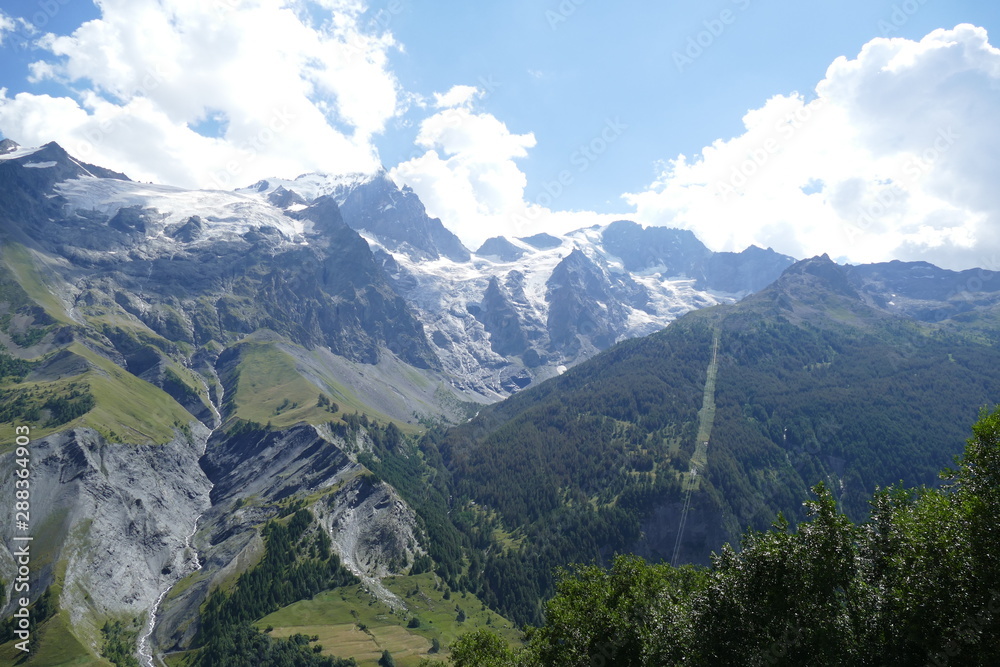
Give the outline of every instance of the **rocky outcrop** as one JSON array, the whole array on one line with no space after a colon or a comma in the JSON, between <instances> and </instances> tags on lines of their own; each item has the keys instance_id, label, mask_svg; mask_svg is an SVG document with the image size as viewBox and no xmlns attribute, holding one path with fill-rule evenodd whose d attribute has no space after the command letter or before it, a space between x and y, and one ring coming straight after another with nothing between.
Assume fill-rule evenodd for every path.
<instances>
[{"instance_id":1,"label":"rocky outcrop","mask_svg":"<svg viewBox=\"0 0 1000 667\"><path fill-rule=\"evenodd\" d=\"M758 292L772 282L795 260L772 250L752 246L739 253L727 252L712 253L691 231L653 226L645 228L634 222L622 220L610 224L602 234L604 249L621 259L626 269L632 272L657 271L666 276L686 276L695 280L701 288L737 293Z\"/></svg>"},{"instance_id":2,"label":"rocky outcrop","mask_svg":"<svg viewBox=\"0 0 1000 667\"><path fill-rule=\"evenodd\" d=\"M296 193L286 189L282 186L280 186L268 194L267 198L270 203L280 208L287 208L294 205L306 205L305 199Z\"/></svg>"},{"instance_id":3,"label":"rocky outcrop","mask_svg":"<svg viewBox=\"0 0 1000 667\"><path fill-rule=\"evenodd\" d=\"M979 309L995 307L1000 301L1000 273L979 269L952 271L940 268L925 262L894 262L842 267L848 280L872 305L925 322L937 322Z\"/></svg>"},{"instance_id":4,"label":"rocky outcrop","mask_svg":"<svg viewBox=\"0 0 1000 667\"><path fill-rule=\"evenodd\" d=\"M539 250L547 250L557 248L563 244L563 240L559 238L546 233L541 233L526 237L518 237L519 240Z\"/></svg>"},{"instance_id":5,"label":"rocky outcrop","mask_svg":"<svg viewBox=\"0 0 1000 667\"><path fill-rule=\"evenodd\" d=\"M777 253L769 248L763 249L753 245L739 253L725 252L713 253L695 273L698 279L698 283L708 288L725 292L743 294L756 292L766 287L779 277L795 260L788 256Z\"/></svg>"},{"instance_id":6,"label":"rocky outcrop","mask_svg":"<svg viewBox=\"0 0 1000 667\"><path fill-rule=\"evenodd\" d=\"M629 315L627 307L642 308L648 301L648 292L626 274L614 275L605 272L581 251L575 250L556 267L547 283L546 298L549 304L547 327L551 349L567 348L569 354L578 354L587 348L601 350L608 348L627 330Z\"/></svg>"},{"instance_id":7,"label":"rocky outcrop","mask_svg":"<svg viewBox=\"0 0 1000 667\"><path fill-rule=\"evenodd\" d=\"M88 176L128 180L124 175L77 161L70 156L57 143L51 142L21 157L8 157L0 161L0 232L7 230L16 239L23 238L24 226L40 231L40 227L48 227L47 220L61 218L62 199L52 197L54 185L63 181ZM27 168L28 164L47 164L47 168ZM16 150L7 152L16 154Z\"/></svg>"},{"instance_id":8,"label":"rocky outcrop","mask_svg":"<svg viewBox=\"0 0 1000 667\"><path fill-rule=\"evenodd\" d=\"M481 302L473 313L490 334L490 341L492 349L499 354L507 356L523 354L527 350L529 343L527 334L521 324L518 313L510 297L494 275L490 280ZM470 309L475 308L470 304Z\"/></svg>"},{"instance_id":9,"label":"rocky outcrop","mask_svg":"<svg viewBox=\"0 0 1000 667\"><path fill-rule=\"evenodd\" d=\"M344 564L384 601L397 608L403 606L402 602L381 584L381 578L407 572L412 565L415 557L425 553L416 526L416 513L404 502L393 488L369 474L358 474L335 493L327 496L324 502L314 505L314 513L331 536L335 548Z\"/></svg>"},{"instance_id":10,"label":"rocky outcrop","mask_svg":"<svg viewBox=\"0 0 1000 667\"><path fill-rule=\"evenodd\" d=\"M194 215L181 225L166 232L168 236L170 236L180 242L185 243L192 243L200 239L203 235L203 222L200 216Z\"/></svg>"},{"instance_id":11,"label":"rocky outcrop","mask_svg":"<svg viewBox=\"0 0 1000 667\"><path fill-rule=\"evenodd\" d=\"M605 249L611 254L620 258L628 271L635 272L659 268L667 275L690 275L691 267L711 255L711 251L695 237L691 231L652 226L645 228L632 221L621 220L611 224L603 231L602 238Z\"/></svg>"},{"instance_id":12,"label":"rocky outcrop","mask_svg":"<svg viewBox=\"0 0 1000 667\"><path fill-rule=\"evenodd\" d=\"M374 235L388 248L428 259L435 259L442 256L457 261L468 261L471 255L455 234L445 228L440 219L428 217L423 204L411 188L405 186L401 189L396 186L385 172L381 171L370 180L357 184L336 194L345 222L353 229L366 231Z\"/></svg>"},{"instance_id":13,"label":"rocky outcrop","mask_svg":"<svg viewBox=\"0 0 1000 667\"><path fill-rule=\"evenodd\" d=\"M212 439L202 463L204 470L213 483L212 498L213 506L217 507L241 498L257 497L271 501L279 501L301 492L308 492L338 483L342 476L356 475L356 466L341 448L321 436L315 427L302 425L283 431L253 430L230 436L221 434Z\"/></svg>"}]
</instances>

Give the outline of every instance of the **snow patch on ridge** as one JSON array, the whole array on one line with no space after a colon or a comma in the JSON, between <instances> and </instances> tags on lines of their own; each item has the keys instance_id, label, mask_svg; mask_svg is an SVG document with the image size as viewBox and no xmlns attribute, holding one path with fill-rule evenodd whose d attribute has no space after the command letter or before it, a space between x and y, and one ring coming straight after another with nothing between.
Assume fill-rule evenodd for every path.
<instances>
[{"instance_id":1,"label":"snow patch on ridge","mask_svg":"<svg viewBox=\"0 0 1000 667\"><path fill-rule=\"evenodd\" d=\"M6 153L0 154L0 161L7 160L14 160L23 158L31 155L41 150L45 146L25 148L20 147L10 152Z\"/></svg>"}]
</instances>

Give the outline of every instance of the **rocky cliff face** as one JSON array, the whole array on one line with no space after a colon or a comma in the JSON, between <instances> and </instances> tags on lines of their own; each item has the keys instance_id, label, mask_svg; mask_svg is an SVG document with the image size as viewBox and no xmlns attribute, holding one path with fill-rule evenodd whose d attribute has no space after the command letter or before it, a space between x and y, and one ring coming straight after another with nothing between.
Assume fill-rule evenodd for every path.
<instances>
[{"instance_id":1,"label":"rocky cliff face","mask_svg":"<svg viewBox=\"0 0 1000 667\"><path fill-rule=\"evenodd\" d=\"M174 440L157 446L111 443L90 429L76 429L43 438L32 444L32 523L34 527L32 597L54 583L62 584L59 607L68 611L74 634L96 652L100 652L100 628L106 618L148 618L155 613L155 634L150 645L163 649L186 647L197 631L197 610L213 587L251 566L263 552L259 527L278 512L280 502L295 496L319 497L310 508L328 534L342 562L383 599L396 607L403 604L379 583L386 576L405 573L424 549L414 513L388 484L377 479L344 450L362 451L367 447L365 431L336 434L304 425L282 432L252 431L229 437L220 432L210 438L208 430L192 420L188 435L179 432ZM6 543L0 549L0 576L8 583L8 601L17 566ZM0 534L13 536L12 514L0 516ZM186 576L190 581L177 596L163 594ZM0 492L14 498L13 476L0 483ZM13 452L0 457L0 463L13 469Z\"/></svg>"},{"instance_id":2,"label":"rocky cliff face","mask_svg":"<svg viewBox=\"0 0 1000 667\"><path fill-rule=\"evenodd\" d=\"M306 174L292 181L276 178L261 181L240 191L264 196L272 203L283 208L328 197L336 202L346 223L354 230L362 231L376 238L387 248L426 260L435 260L442 257L461 262L469 260L470 254L455 234L445 228L440 219L429 217L422 203L410 187L398 188L383 169L371 175L359 174L331 177L320 174Z\"/></svg>"},{"instance_id":3,"label":"rocky cliff face","mask_svg":"<svg viewBox=\"0 0 1000 667\"><path fill-rule=\"evenodd\" d=\"M549 305L547 325L551 349L565 348L577 353L589 349L596 351L606 349L623 337L628 329L630 310L642 311L649 306L649 295L645 288L634 281L628 274L603 271L580 250L575 249L557 265L546 284L546 299Z\"/></svg>"},{"instance_id":4,"label":"rocky cliff face","mask_svg":"<svg viewBox=\"0 0 1000 667\"><path fill-rule=\"evenodd\" d=\"M710 251L690 231L657 227L644 228L631 221L620 221L610 224L603 234L604 247L611 253L620 257L627 271L638 272L659 269L667 275L686 276L696 280L696 284L703 289L741 293L756 292L770 284L792 262L792 258L777 253L770 249L763 249L753 246L739 253Z\"/></svg>"},{"instance_id":5,"label":"rocky cliff face","mask_svg":"<svg viewBox=\"0 0 1000 667\"><path fill-rule=\"evenodd\" d=\"M844 267L849 282L874 305L924 322L937 322L1000 304L1000 274L978 268L959 272L943 269L924 262L893 262Z\"/></svg>"},{"instance_id":6,"label":"rocky cliff face","mask_svg":"<svg viewBox=\"0 0 1000 667\"><path fill-rule=\"evenodd\" d=\"M384 577L408 572L416 556L426 553L414 511L402 500L392 487L376 478L356 460L356 454L369 448L366 431L343 429L335 433L327 428L300 425L285 431L252 430L230 436L219 433L211 438L201 465L212 484L211 507L204 513L193 541L200 554L202 568L177 597L165 599L155 637L157 645L165 649L186 647L197 632L197 610L213 588L257 561L262 551L259 527L278 513L281 502L294 498L314 498L309 507L321 527L327 531L342 562L375 594L394 607L403 604L380 583Z\"/></svg>"},{"instance_id":7,"label":"rocky cliff face","mask_svg":"<svg viewBox=\"0 0 1000 667\"><path fill-rule=\"evenodd\" d=\"M480 304L469 304L469 310L484 327L489 334L491 348L498 354L505 356L521 355L527 351L529 344L529 339L512 299L506 288L502 286L496 277L492 275Z\"/></svg>"},{"instance_id":8,"label":"rocky cliff face","mask_svg":"<svg viewBox=\"0 0 1000 667\"><path fill-rule=\"evenodd\" d=\"M484 242L476 252L476 255L485 258L494 258L497 260L505 262L512 262L518 260L526 254L526 250L515 245L504 237L503 236L493 237Z\"/></svg>"},{"instance_id":9,"label":"rocky cliff face","mask_svg":"<svg viewBox=\"0 0 1000 667\"><path fill-rule=\"evenodd\" d=\"M656 227L644 228L632 221L616 221L608 226L603 235L604 245L608 251L621 259L624 266L629 271L638 272L661 266L669 275L692 275L692 269L707 260L713 254L690 231Z\"/></svg>"},{"instance_id":10,"label":"rocky cliff face","mask_svg":"<svg viewBox=\"0 0 1000 667\"><path fill-rule=\"evenodd\" d=\"M125 175L76 160L57 144L53 142L37 148L22 148L6 139L6 150L0 156L0 182L3 186L0 190L0 218L13 222L37 219L41 215L58 210L59 202L51 201L50 194L57 183L86 177L128 180Z\"/></svg>"},{"instance_id":11,"label":"rocky cliff face","mask_svg":"<svg viewBox=\"0 0 1000 667\"><path fill-rule=\"evenodd\" d=\"M67 611L77 637L97 653L100 649L100 628L105 617L147 617L163 592L197 567L189 540L199 516L209 507L210 482L198 464L209 431L193 420L187 434L178 431L174 439L164 444L152 446L110 442L91 429L74 429L43 438L32 444L31 513L33 530L32 555L32 596L58 581L63 586L59 607ZM12 583L16 569L6 539L0 550L0 577ZM0 535L14 535L11 513L0 515ZM14 498L14 478L6 475L0 487L4 497ZM13 452L0 457L0 463L13 470ZM13 611L9 603L4 615Z\"/></svg>"},{"instance_id":12,"label":"rocky cliff face","mask_svg":"<svg viewBox=\"0 0 1000 667\"><path fill-rule=\"evenodd\" d=\"M392 487L367 475L359 474L346 483L338 492L327 497L326 502L315 506L317 518L333 539L334 547L344 564L383 600L398 608L406 606L381 584L381 580L388 576L406 573L412 565L415 557L426 553L421 544L423 540L416 527L416 514L399 496Z\"/></svg>"}]
</instances>

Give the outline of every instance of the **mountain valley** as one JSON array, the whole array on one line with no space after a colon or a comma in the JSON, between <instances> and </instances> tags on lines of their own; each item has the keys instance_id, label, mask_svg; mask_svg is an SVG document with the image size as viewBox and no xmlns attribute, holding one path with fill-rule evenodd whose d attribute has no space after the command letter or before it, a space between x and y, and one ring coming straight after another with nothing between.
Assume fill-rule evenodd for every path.
<instances>
[{"instance_id":1,"label":"mountain valley","mask_svg":"<svg viewBox=\"0 0 1000 667\"><path fill-rule=\"evenodd\" d=\"M5 139L0 150L0 462L14 470L16 428L30 427L33 641L32 664L209 664L222 645L202 632L207 622L223 640L298 652L294 630L365 644L360 664L375 664L373 649L391 645L404 665L447 657L446 645L465 632L492 627L516 644L519 628L545 623L545 603L557 592L557 569L576 563L610 565L618 554L637 554L652 563L708 565L725 543L738 544L744 529L765 530L779 514L802 521L809 489L822 482L840 509L857 522L867 518L872 493L891 484L939 486L938 473L959 454L979 409L1000 397L1000 276L981 270L949 271L924 263L841 265L824 256L800 260L753 246L739 253L709 251L691 232L621 221L556 236L493 237L472 252L388 173L270 179L227 193L131 182L126 176L75 159L56 143L25 149ZM0 515L3 620L16 612L15 517ZM0 632L0 660L15 657L12 619ZM243 595L260 598L251 618L232 612ZM3 498L16 497L12 475L0 483ZM323 656L353 657L325 644Z\"/></svg>"}]
</instances>

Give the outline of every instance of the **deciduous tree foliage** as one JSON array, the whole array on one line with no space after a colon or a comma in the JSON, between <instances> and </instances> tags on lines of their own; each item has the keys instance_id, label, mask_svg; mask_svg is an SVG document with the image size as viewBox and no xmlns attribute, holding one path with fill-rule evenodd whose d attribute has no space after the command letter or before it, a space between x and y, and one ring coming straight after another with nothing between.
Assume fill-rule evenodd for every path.
<instances>
[{"instance_id":1,"label":"deciduous tree foliage","mask_svg":"<svg viewBox=\"0 0 1000 667\"><path fill-rule=\"evenodd\" d=\"M457 667L517 667L523 664L525 657L523 652L519 653L512 649L505 640L492 631L482 628L462 637L451 646L451 662Z\"/></svg>"}]
</instances>

